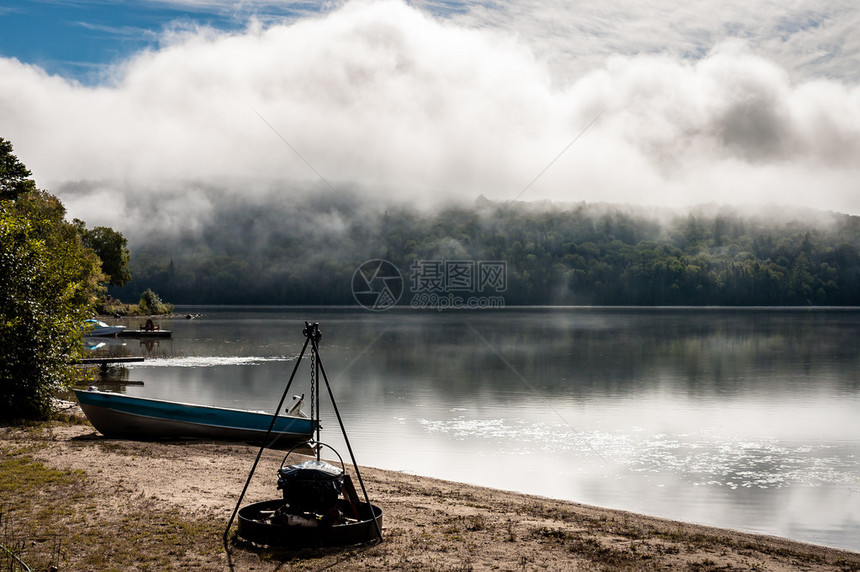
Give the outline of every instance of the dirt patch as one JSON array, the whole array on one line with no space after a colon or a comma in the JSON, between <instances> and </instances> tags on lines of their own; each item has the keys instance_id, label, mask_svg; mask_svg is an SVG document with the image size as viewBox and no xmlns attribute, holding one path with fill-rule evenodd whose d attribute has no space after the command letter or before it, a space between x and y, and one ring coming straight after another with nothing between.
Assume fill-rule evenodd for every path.
<instances>
[{"instance_id":1,"label":"dirt patch","mask_svg":"<svg viewBox=\"0 0 860 572\"><path fill-rule=\"evenodd\" d=\"M260 550L232 541L225 547L220 539L258 450L246 445L196 442L156 443L104 439L87 424L53 424L39 429L0 428L0 448L5 459L20 459L16 472L38 467L32 474L58 474L48 482L33 482L30 477L0 475L8 484L0 501L7 521L15 523L15 530L36 538L51 534L62 543L57 551L60 570L577 570L757 570L776 571L813 570L860 571L860 554L780 539L670 521L624 512L363 467L361 471L372 502L384 510L384 543L320 552ZM243 504L276 498L275 473L284 452L265 451Z\"/></svg>"}]
</instances>

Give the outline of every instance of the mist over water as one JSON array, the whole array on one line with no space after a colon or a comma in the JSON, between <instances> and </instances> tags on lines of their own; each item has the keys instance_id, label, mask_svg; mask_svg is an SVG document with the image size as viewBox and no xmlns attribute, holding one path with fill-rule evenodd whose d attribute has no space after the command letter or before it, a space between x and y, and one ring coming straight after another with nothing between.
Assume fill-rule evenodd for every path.
<instances>
[{"instance_id":1,"label":"mist over water","mask_svg":"<svg viewBox=\"0 0 860 572\"><path fill-rule=\"evenodd\" d=\"M428 313L401 311L374 313L344 309L206 308L199 320L173 320L174 339L153 344L130 341L111 350L152 358L128 369L129 394L271 411L279 399L303 341L303 320L319 320L323 330L322 357L358 463L691 521L782 536L858 550L860 534L860 348L855 344L860 312L829 310L557 308L508 309L503 311ZM323 400L323 440L343 450L335 417ZM304 361L289 393L309 395Z\"/></svg>"}]
</instances>

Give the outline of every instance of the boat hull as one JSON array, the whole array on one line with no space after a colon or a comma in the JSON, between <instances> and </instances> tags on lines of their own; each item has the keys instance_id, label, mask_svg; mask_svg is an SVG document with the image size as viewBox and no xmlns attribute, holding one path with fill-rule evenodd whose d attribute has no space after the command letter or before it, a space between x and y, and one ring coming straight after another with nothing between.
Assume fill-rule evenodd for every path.
<instances>
[{"instance_id":1,"label":"boat hull","mask_svg":"<svg viewBox=\"0 0 860 572\"><path fill-rule=\"evenodd\" d=\"M205 406L134 397L108 392L85 390L73 390L83 411L94 427L106 437L142 440L169 440L198 439L249 442L261 444L265 438L272 420L272 413L267 413ZM314 421L301 417L279 415L266 443L266 447L279 448L287 447L310 440L316 425Z\"/></svg>"}]
</instances>

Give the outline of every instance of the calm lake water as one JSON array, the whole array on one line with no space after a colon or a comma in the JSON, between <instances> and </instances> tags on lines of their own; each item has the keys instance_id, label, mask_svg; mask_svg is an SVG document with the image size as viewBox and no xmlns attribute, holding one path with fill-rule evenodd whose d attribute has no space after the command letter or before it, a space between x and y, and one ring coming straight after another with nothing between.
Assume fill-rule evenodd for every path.
<instances>
[{"instance_id":1,"label":"calm lake water","mask_svg":"<svg viewBox=\"0 0 860 572\"><path fill-rule=\"evenodd\" d=\"M270 307L187 307L176 310L203 314L196 320L161 320L175 334L171 340L110 342L98 351L147 357L120 375L144 385L129 385L123 390L132 395L273 411L304 343L303 320L319 321L322 330L321 357L359 464L818 543L860 551L860 310L523 308L488 312L432 312ZM323 401L323 439L349 459L327 396ZM309 393L309 360L304 360L289 394Z\"/></svg>"}]
</instances>

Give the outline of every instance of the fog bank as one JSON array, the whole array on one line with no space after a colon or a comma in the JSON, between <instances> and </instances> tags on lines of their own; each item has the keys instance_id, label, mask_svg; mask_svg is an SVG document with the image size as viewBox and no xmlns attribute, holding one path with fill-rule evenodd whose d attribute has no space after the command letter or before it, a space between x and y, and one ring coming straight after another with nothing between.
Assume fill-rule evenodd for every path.
<instances>
[{"instance_id":1,"label":"fog bank","mask_svg":"<svg viewBox=\"0 0 860 572\"><path fill-rule=\"evenodd\" d=\"M0 135L12 141L20 159L34 172L39 185L58 194L73 215L93 225L108 224L131 236L143 228L168 232L203 225L221 202L257 202L274 193L292 194L298 189L340 194L349 201L406 202L424 207L464 198L606 202L683 207L702 203L777 204L860 214L860 88L849 80L795 79L784 66L760 56L750 44L730 39L711 47L703 57L691 61L670 53L608 56L574 77L559 77L546 53L504 29L470 27L454 19L439 18L398 1L352 2L330 13L267 26L252 23L239 34L192 29L165 37L160 49L140 53L113 69L110 82L88 88L9 58L0 58ZM528 186L556 158L550 169Z\"/></svg>"}]
</instances>

